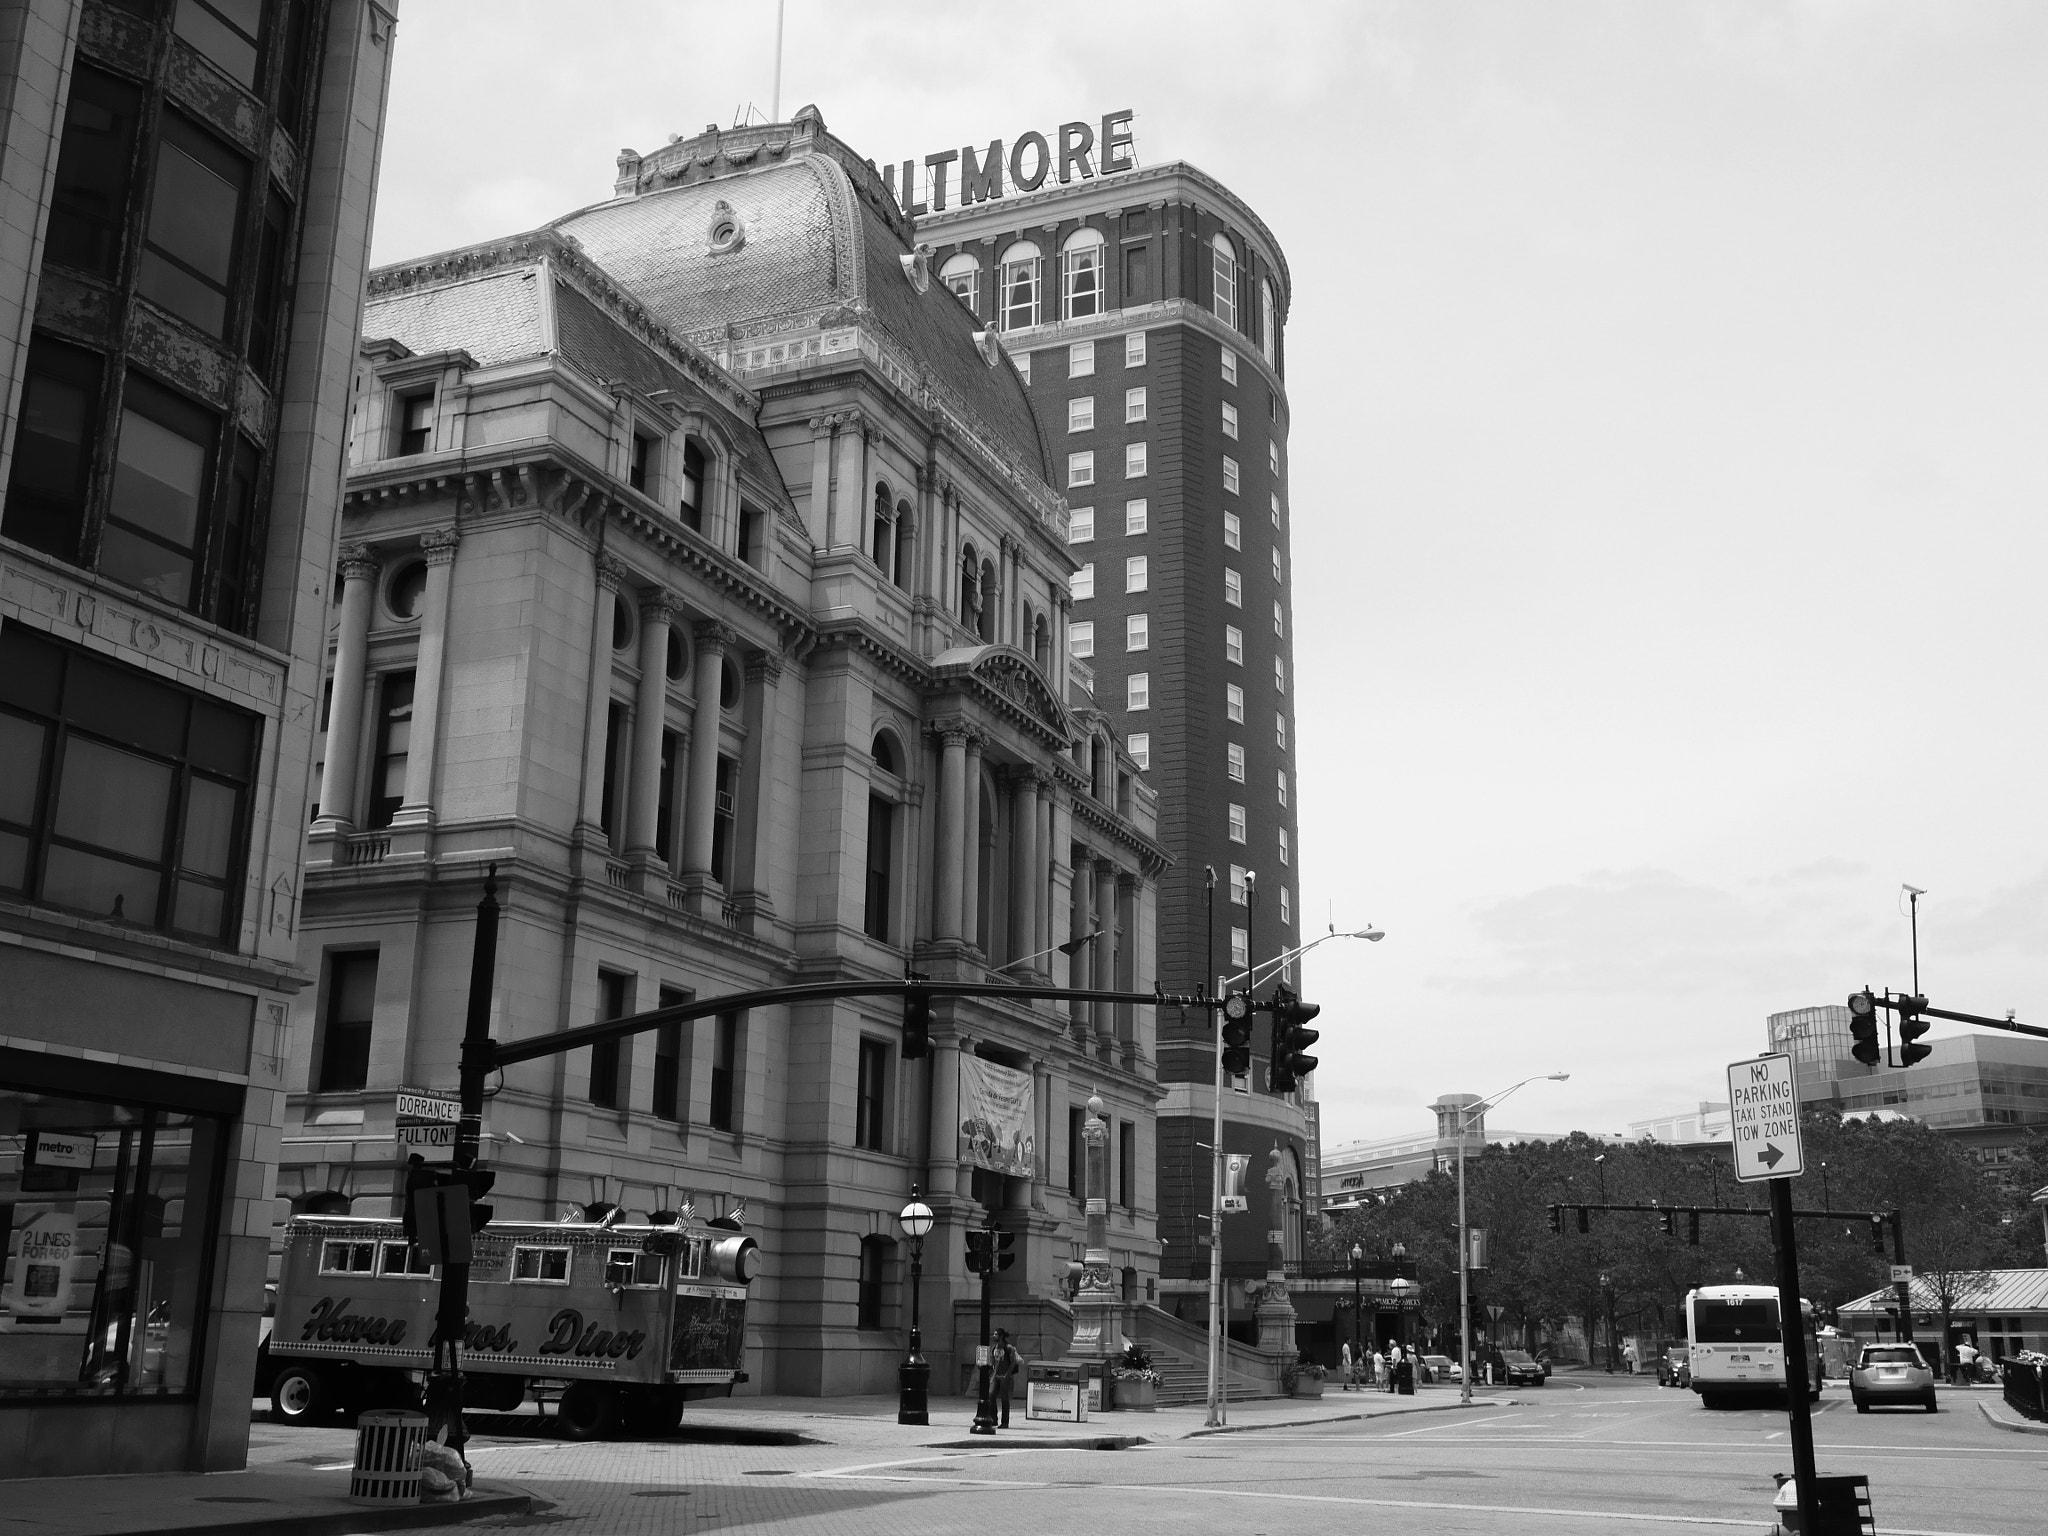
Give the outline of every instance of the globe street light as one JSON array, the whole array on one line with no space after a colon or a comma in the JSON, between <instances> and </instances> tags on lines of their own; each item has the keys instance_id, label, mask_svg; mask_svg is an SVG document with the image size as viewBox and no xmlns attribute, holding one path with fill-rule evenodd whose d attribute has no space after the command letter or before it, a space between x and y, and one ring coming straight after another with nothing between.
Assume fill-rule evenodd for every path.
<instances>
[{"instance_id":1,"label":"globe street light","mask_svg":"<svg viewBox=\"0 0 2048 1536\"><path fill-rule=\"evenodd\" d=\"M1350 1250L1354 1279L1354 1372L1362 1361L1363 1346L1362 1339L1362 1264L1364 1256L1363 1246L1355 1242ZM1347 1391L1350 1383L1346 1383Z\"/></svg>"},{"instance_id":2,"label":"globe street light","mask_svg":"<svg viewBox=\"0 0 2048 1536\"><path fill-rule=\"evenodd\" d=\"M1461 1405L1469 1406L1472 1400L1472 1380L1470 1299L1469 1288L1470 1242L1466 1208L1465 1152L1468 1128L1472 1118L1497 1105L1521 1087L1540 1078L1556 1081L1568 1081L1570 1073L1558 1073L1534 1075L1460 1109L1458 1124L1458 1262L1460 1295L1459 1322L1462 1373Z\"/></svg>"},{"instance_id":3,"label":"globe street light","mask_svg":"<svg viewBox=\"0 0 2048 1536\"><path fill-rule=\"evenodd\" d=\"M1405 1349L1407 1344L1406 1308L1406 1293L1414 1287L1414 1282L1399 1274L1398 1269L1407 1256L1406 1244L1397 1239L1391 1246L1390 1255L1396 1267L1396 1275L1390 1284L1394 1293L1396 1312L1396 1345Z\"/></svg>"},{"instance_id":4,"label":"globe street light","mask_svg":"<svg viewBox=\"0 0 2048 1536\"><path fill-rule=\"evenodd\" d=\"M922 1245L935 1223L934 1211L918 1197L918 1188L913 1183L911 1200L898 1214L896 1219L900 1230L910 1243L911 1306L907 1356L899 1367L899 1402L898 1423L904 1425L928 1425L928 1386L930 1367L921 1350L919 1302Z\"/></svg>"}]
</instances>

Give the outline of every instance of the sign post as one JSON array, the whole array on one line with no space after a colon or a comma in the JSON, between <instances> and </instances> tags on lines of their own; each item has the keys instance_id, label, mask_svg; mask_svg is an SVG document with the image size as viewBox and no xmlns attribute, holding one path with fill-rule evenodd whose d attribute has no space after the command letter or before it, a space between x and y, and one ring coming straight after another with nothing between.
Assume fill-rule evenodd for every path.
<instances>
[{"instance_id":1,"label":"sign post","mask_svg":"<svg viewBox=\"0 0 2048 1536\"><path fill-rule=\"evenodd\" d=\"M1773 1054L1731 1064L1728 1069L1731 1115L1731 1138L1737 1179L1768 1182L1779 1295L1780 1323L1794 1476L1802 1532L1818 1530L1817 1476L1807 1383L1807 1366L1790 1181L1805 1170L1793 1060L1786 1054Z\"/></svg>"}]
</instances>

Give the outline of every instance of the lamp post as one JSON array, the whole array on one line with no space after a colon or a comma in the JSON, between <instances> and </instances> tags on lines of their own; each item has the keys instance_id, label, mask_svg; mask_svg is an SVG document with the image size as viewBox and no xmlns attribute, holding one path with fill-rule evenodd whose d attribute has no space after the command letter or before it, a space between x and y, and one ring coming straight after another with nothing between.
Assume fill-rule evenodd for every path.
<instances>
[{"instance_id":1,"label":"lamp post","mask_svg":"<svg viewBox=\"0 0 2048 1536\"><path fill-rule=\"evenodd\" d=\"M1398 1266L1407 1258L1405 1245L1397 1240L1392 1246L1391 1255L1397 1267L1397 1273L1390 1283L1390 1288L1394 1293L1396 1313L1396 1346L1405 1352L1407 1345L1407 1328L1406 1323L1407 1293L1415 1284L1398 1272Z\"/></svg>"},{"instance_id":2,"label":"lamp post","mask_svg":"<svg viewBox=\"0 0 2048 1536\"><path fill-rule=\"evenodd\" d=\"M1354 1281L1354 1369L1362 1359L1363 1351L1362 1326L1362 1264L1364 1256L1363 1246L1355 1242L1350 1251Z\"/></svg>"},{"instance_id":3,"label":"lamp post","mask_svg":"<svg viewBox=\"0 0 2048 1536\"><path fill-rule=\"evenodd\" d=\"M1615 1370L1615 1341L1614 1296L1611 1273L1603 1270L1599 1276L1599 1284L1602 1294L1606 1325L1606 1374L1613 1374Z\"/></svg>"},{"instance_id":4,"label":"lamp post","mask_svg":"<svg viewBox=\"0 0 2048 1536\"><path fill-rule=\"evenodd\" d=\"M1473 1117L1498 1104L1527 1083L1542 1079L1565 1082L1570 1073L1536 1074L1460 1109L1457 1136L1459 1312L1461 1383L1461 1404L1469 1406L1472 1400L1472 1379L1469 1270L1471 1253L1466 1204L1465 1150L1469 1126Z\"/></svg>"},{"instance_id":5,"label":"lamp post","mask_svg":"<svg viewBox=\"0 0 2048 1536\"><path fill-rule=\"evenodd\" d=\"M898 1214L897 1223L910 1245L911 1306L907 1356L899 1367L899 1425L928 1425L928 1386L930 1367L921 1350L920 1315L921 1258L923 1242L934 1226L935 1218L933 1210L918 1198L918 1188L913 1183L911 1200Z\"/></svg>"}]
</instances>

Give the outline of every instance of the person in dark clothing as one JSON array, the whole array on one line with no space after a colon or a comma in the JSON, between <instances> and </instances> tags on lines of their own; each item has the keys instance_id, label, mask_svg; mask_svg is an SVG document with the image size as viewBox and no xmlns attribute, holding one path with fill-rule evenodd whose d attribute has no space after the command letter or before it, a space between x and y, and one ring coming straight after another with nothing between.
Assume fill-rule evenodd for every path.
<instances>
[{"instance_id":1,"label":"person in dark clothing","mask_svg":"<svg viewBox=\"0 0 2048 1536\"><path fill-rule=\"evenodd\" d=\"M992 1355L993 1379L999 1428L1007 1428L1009 1424L1014 1377L1019 1365L1019 1356L1011 1344L1007 1330L997 1329L995 1335L995 1343Z\"/></svg>"}]
</instances>

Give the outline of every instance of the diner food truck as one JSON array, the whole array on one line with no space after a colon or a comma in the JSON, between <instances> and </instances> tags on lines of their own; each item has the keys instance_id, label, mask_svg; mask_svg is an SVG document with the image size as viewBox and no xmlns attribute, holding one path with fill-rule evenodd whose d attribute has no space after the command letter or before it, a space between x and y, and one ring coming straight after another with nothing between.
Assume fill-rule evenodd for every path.
<instances>
[{"instance_id":1,"label":"diner food truck","mask_svg":"<svg viewBox=\"0 0 2048 1536\"><path fill-rule=\"evenodd\" d=\"M531 1394L558 1397L558 1421L574 1438L672 1432L691 1398L726 1395L747 1376L742 1368L748 1287L759 1269L760 1249L729 1217L710 1224L496 1221L473 1237L466 1336L460 1356L466 1406L509 1412ZM287 1224L271 1332L262 1347L258 1386L267 1375L276 1419L299 1424L366 1407L416 1403L429 1365L441 1274L395 1219L302 1214Z\"/></svg>"}]
</instances>

